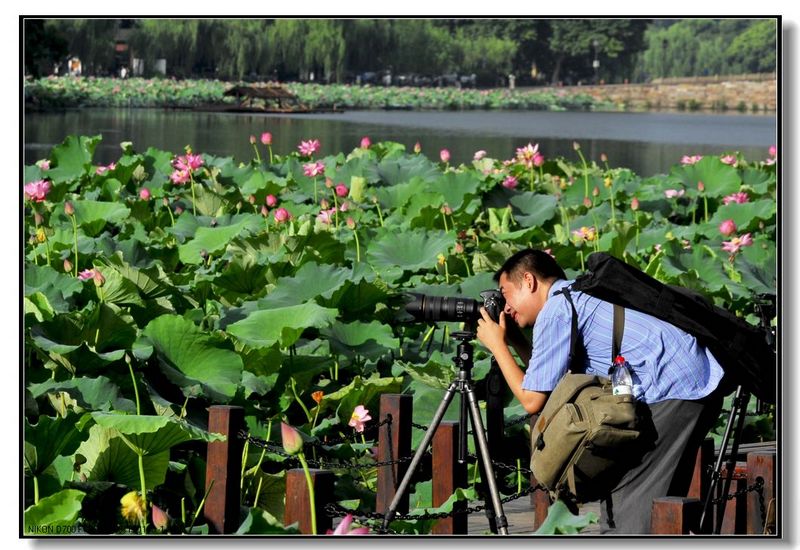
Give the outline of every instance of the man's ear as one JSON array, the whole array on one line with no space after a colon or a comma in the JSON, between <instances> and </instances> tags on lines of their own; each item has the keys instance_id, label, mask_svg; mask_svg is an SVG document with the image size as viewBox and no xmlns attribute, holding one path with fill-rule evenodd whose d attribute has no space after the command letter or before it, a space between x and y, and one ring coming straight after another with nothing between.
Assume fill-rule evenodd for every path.
<instances>
[{"instance_id":1,"label":"man's ear","mask_svg":"<svg viewBox=\"0 0 800 550\"><path fill-rule=\"evenodd\" d=\"M524 272L524 278L525 282L529 287L531 292L535 292L537 288L538 284L538 280L536 278L533 274L529 272Z\"/></svg>"}]
</instances>

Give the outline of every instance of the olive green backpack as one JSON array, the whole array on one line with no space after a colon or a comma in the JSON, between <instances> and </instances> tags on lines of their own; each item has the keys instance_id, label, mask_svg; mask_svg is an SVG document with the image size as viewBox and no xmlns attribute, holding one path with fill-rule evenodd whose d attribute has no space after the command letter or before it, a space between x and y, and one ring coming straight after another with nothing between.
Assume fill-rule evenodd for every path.
<instances>
[{"instance_id":1,"label":"olive green backpack","mask_svg":"<svg viewBox=\"0 0 800 550\"><path fill-rule=\"evenodd\" d=\"M610 379L596 375L567 373L559 382L549 397L532 431L532 448L531 469L538 483L546 487L553 499L568 495L577 502L585 502L598 499L615 485L615 467L629 455L640 434L637 425L636 404L632 395L613 395ZM624 327L624 308L615 305L612 359L619 353ZM577 317L568 289L562 292L573 307L572 338L570 353L570 365L575 356L577 336Z\"/></svg>"}]
</instances>

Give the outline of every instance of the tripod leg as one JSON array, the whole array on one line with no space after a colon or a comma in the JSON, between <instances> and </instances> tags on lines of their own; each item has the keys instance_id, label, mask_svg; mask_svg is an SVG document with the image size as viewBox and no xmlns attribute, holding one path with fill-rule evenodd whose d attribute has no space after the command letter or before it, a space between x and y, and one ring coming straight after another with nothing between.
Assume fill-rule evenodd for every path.
<instances>
[{"instance_id":1,"label":"tripod leg","mask_svg":"<svg viewBox=\"0 0 800 550\"><path fill-rule=\"evenodd\" d=\"M473 428L476 435L476 439L479 449L480 456L486 476L486 481L488 486L492 504L495 511L497 527L498 532L503 535L508 535L507 527L508 523L504 514L490 455L485 431L483 425L476 396L472 387L467 385L467 394L472 418Z\"/></svg>"},{"instance_id":2,"label":"tripod leg","mask_svg":"<svg viewBox=\"0 0 800 550\"><path fill-rule=\"evenodd\" d=\"M401 499L408 489L412 478L425 452L429 446L442 419L457 390L461 383L458 381L453 381L447 390L439 406L423 439L415 453L404 476L399 485L392 501L384 514L384 518L381 530L385 532L395 515Z\"/></svg>"}]
</instances>

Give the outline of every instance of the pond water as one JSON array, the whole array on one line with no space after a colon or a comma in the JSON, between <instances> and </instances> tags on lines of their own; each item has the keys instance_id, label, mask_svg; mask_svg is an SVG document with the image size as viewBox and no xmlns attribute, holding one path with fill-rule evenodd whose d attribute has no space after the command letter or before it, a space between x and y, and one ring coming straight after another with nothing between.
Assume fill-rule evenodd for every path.
<instances>
[{"instance_id":1,"label":"pond water","mask_svg":"<svg viewBox=\"0 0 800 550\"><path fill-rule=\"evenodd\" d=\"M320 139L322 155L351 151L367 135L373 142L390 140L405 144L409 152L418 141L429 158L438 159L439 149L446 148L451 152L451 164L470 161L476 150L485 150L492 158L505 159L513 157L516 148L531 142L539 143L541 152L548 158L561 156L578 161L572 141L578 141L586 158L599 161L601 152L607 154L610 165L626 167L643 176L665 173L686 154L716 155L739 150L751 161L766 158L768 147L776 143L777 116L744 114L499 111L444 112L438 111L354 111L339 113L280 115L213 113L156 109L77 109L58 113L26 113L24 119L25 164L30 164L45 156L69 134L102 135L103 139L95 153L95 164L108 164L120 156L119 142L132 141L136 150L141 152L151 146L178 154L189 144L194 151L248 161L254 154L248 138L266 131L273 133L273 152L283 155L295 149L300 140Z\"/></svg>"}]
</instances>

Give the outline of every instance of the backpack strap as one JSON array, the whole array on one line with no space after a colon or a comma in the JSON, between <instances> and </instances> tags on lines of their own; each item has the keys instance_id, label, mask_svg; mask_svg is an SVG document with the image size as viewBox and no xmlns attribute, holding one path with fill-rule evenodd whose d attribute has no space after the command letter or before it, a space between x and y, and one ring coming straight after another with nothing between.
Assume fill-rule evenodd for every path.
<instances>
[{"instance_id":1,"label":"backpack strap","mask_svg":"<svg viewBox=\"0 0 800 550\"><path fill-rule=\"evenodd\" d=\"M614 360L620 353L622 340L624 335L625 313L625 308L622 306L617 304L613 304L614 315L613 320L612 360L613 365Z\"/></svg>"},{"instance_id":2,"label":"backpack strap","mask_svg":"<svg viewBox=\"0 0 800 550\"><path fill-rule=\"evenodd\" d=\"M554 295L561 294L564 296L570 305L572 310L571 328L570 347L568 358L569 371L572 372L572 368L577 354L578 332L578 315L569 291L569 287L566 287L554 292Z\"/></svg>"}]
</instances>

